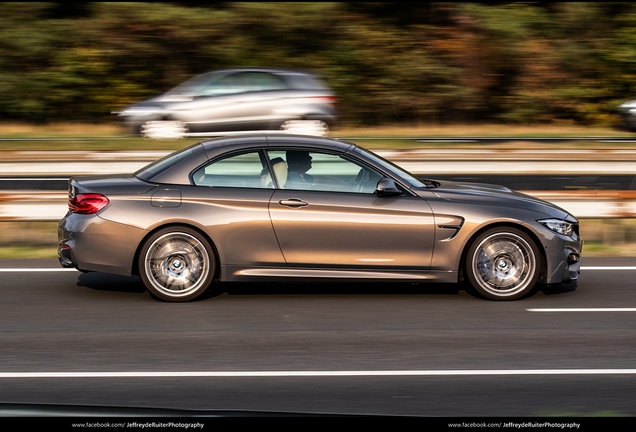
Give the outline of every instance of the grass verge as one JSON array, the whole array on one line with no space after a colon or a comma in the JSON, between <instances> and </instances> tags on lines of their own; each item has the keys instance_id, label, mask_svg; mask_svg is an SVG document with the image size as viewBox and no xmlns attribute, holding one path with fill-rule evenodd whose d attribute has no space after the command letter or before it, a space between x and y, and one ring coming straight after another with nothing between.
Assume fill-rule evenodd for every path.
<instances>
[{"instance_id":1,"label":"grass verge","mask_svg":"<svg viewBox=\"0 0 636 432\"><path fill-rule=\"evenodd\" d=\"M51 258L57 258L58 256L56 247L0 247L0 259L28 259Z\"/></svg>"},{"instance_id":2,"label":"grass verge","mask_svg":"<svg viewBox=\"0 0 636 432\"><path fill-rule=\"evenodd\" d=\"M333 129L329 136L336 137L345 137L368 148L477 148L512 149L522 147L519 143L512 142L497 144L432 142L418 142L412 139L380 139L398 137L442 138L465 137L600 137L607 138L630 135L630 133L607 127L583 127L567 125L451 125L447 126L427 125L416 126L403 125L397 126L362 127L338 127ZM0 138L15 140L0 141L0 151L17 151L21 150L42 151L70 150L75 151L167 150L175 150L197 142L205 138L190 138L179 140L152 140L126 135L119 124L81 124L63 123L47 125L35 125L12 123L0 123ZM546 149L565 148L629 148L636 147L636 143L615 143L570 141L559 143L523 143L522 148ZM45 138L49 140L37 140L33 138Z\"/></svg>"},{"instance_id":3,"label":"grass verge","mask_svg":"<svg viewBox=\"0 0 636 432\"><path fill-rule=\"evenodd\" d=\"M591 136L608 137L625 136L627 132L611 127L589 127L564 124L540 124L516 125L494 124L464 124L442 125L429 124L413 125L405 124L401 125L379 126L370 127L362 126L357 127L343 125L333 128L332 133L338 136L357 136L366 137L383 136L392 137L401 136L434 137L480 136L485 137L584 137ZM0 123L0 137L9 138L46 137L119 137L125 136L123 127L116 122L100 123L53 123L42 125L14 122Z\"/></svg>"}]
</instances>

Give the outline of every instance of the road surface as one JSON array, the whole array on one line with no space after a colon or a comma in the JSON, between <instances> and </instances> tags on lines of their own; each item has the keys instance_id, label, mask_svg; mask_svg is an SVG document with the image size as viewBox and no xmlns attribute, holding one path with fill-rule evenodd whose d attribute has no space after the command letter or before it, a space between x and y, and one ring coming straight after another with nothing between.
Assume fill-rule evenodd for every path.
<instances>
[{"instance_id":1,"label":"road surface","mask_svg":"<svg viewBox=\"0 0 636 432\"><path fill-rule=\"evenodd\" d=\"M492 302L476 298L458 286L399 283L258 283L222 284L224 294L185 304L162 303L151 298L137 278L62 270L55 260L0 260L0 402L111 406L437 416L538 416L610 413L636 415L636 258L584 258L579 282L553 289L544 286L532 297L516 302Z\"/></svg>"}]
</instances>

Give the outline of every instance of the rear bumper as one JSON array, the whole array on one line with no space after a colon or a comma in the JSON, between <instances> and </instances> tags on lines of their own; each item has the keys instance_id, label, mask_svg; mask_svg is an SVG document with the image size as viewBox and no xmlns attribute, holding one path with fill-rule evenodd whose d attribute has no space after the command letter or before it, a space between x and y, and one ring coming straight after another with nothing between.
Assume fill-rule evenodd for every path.
<instances>
[{"instance_id":1,"label":"rear bumper","mask_svg":"<svg viewBox=\"0 0 636 432\"><path fill-rule=\"evenodd\" d=\"M65 243L58 245L58 258L60 263L63 268L75 268L79 270L77 266L76 260L74 258L71 247Z\"/></svg>"},{"instance_id":2,"label":"rear bumper","mask_svg":"<svg viewBox=\"0 0 636 432\"><path fill-rule=\"evenodd\" d=\"M61 266L67 268L71 267L81 271L97 271L125 275L132 275L134 268L135 254L138 246L147 233L145 230L106 220L94 214L80 214L68 213L58 224L58 256Z\"/></svg>"}]
</instances>

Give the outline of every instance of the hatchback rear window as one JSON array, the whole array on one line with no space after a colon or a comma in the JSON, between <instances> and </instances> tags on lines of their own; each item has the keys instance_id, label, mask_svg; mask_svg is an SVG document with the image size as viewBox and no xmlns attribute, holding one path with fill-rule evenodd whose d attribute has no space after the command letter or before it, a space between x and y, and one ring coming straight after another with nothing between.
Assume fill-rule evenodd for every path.
<instances>
[{"instance_id":1,"label":"hatchback rear window","mask_svg":"<svg viewBox=\"0 0 636 432\"><path fill-rule=\"evenodd\" d=\"M310 75L294 74L286 74L285 79L291 87L297 89L320 90L329 90L329 87L324 84L321 80L316 77Z\"/></svg>"}]
</instances>

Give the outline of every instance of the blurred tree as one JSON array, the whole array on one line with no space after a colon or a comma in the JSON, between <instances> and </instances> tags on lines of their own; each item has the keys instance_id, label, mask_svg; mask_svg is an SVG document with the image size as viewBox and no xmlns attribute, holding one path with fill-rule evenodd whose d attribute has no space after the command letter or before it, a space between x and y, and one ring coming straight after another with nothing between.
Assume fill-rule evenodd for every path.
<instances>
[{"instance_id":1,"label":"blurred tree","mask_svg":"<svg viewBox=\"0 0 636 432\"><path fill-rule=\"evenodd\" d=\"M89 17L91 14L91 2L79 2L69 1L67 2L51 2L46 5L42 12L43 12L40 16L41 18L54 19L60 19L83 18Z\"/></svg>"},{"instance_id":2,"label":"blurred tree","mask_svg":"<svg viewBox=\"0 0 636 432\"><path fill-rule=\"evenodd\" d=\"M584 124L610 124L616 120L615 106L636 94L636 7L633 3L609 2L559 3L530 2L430 3L347 2L335 3L188 2L118 3L42 2L38 3L3 3L0 18L0 119L100 121L116 119L109 112L164 91L201 72L233 66L268 66L315 70L338 92L344 122L359 124L379 124L397 122L451 122L468 121L551 122L569 121Z\"/></svg>"}]
</instances>

